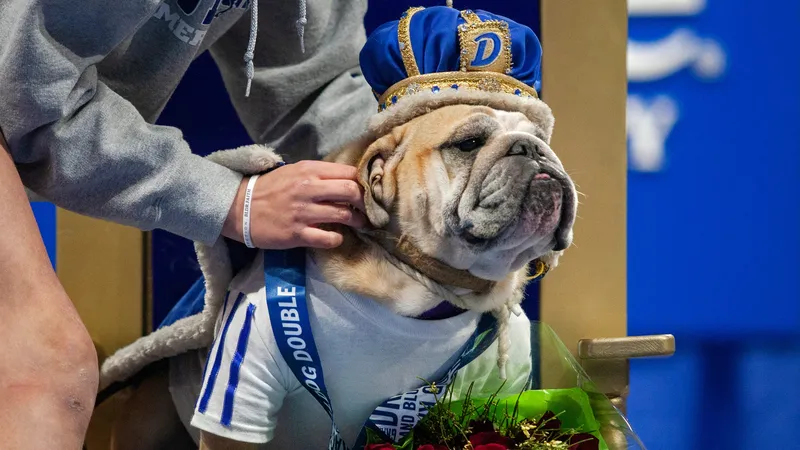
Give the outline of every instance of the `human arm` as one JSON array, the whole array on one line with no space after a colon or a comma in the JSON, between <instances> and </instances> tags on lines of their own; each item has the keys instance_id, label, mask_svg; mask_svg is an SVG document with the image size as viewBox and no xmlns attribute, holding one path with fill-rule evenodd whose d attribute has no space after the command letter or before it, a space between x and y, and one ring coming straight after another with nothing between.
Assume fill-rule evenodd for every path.
<instances>
[{"instance_id":1,"label":"human arm","mask_svg":"<svg viewBox=\"0 0 800 450\"><path fill-rule=\"evenodd\" d=\"M0 302L0 342L4 343L0 365L0 430L3 430L1 447L35 450L42 449L80 449L93 408L98 382L97 358L93 344L75 309L56 276L48 258L22 184L0 135L0 231Z\"/></svg>"},{"instance_id":2,"label":"human arm","mask_svg":"<svg viewBox=\"0 0 800 450\"><path fill-rule=\"evenodd\" d=\"M67 1L7 0L0 14L0 97L0 127L7 136L13 156L24 183L36 193L67 209L147 230L157 227L208 245L217 239L225 223L226 236L241 241L241 217L245 184L239 174L193 154L177 129L151 125L144 120L135 107L101 80L97 68L111 52L126 42L151 15L160 2L141 0L126 2L110 9L103 2L82 2L79 9ZM272 77L287 84L285 89L273 89L256 103L258 125L273 130L269 144L279 144L279 149L303 147L314 152L330 147L353 133L341 124L361 122L353 107L370 100L367 85L341 72L339 59L352 66L361 42L327 32L334 41L347 44L325 45L335 52L347 50L345 58L337 58L329 51L299 69L313 73L313 82L293 84L297 70L266 73L259 69L251 100L255 98ZM331 203L330 195L312 199L309 194L301 194L299 202L274 193L260 196L254 207L254 241L264 249L291 246L333 246L342 238L334 233L308 230L315 223L339 222L357 227L364 219L347 208L335 207L294 219L292 230L274 228L266 218L312 203ZM228 74L243 70L239 57L248 38L226 34L225 58L235 58L223 72ZM294 168L280 171L287 185L324 178ZM338 197L352 198L352 179L346 188L324 189ZM323 2L309 5L309 17L314 24L317 12L332 8ZM304 147L294 143L298 136L313 137ZM325 30L334 30L339 21L326 22ZM360 194L349 203L359 206ZM314 25L309 26L309 40L313 35ZM232 98L243 97L243 89ZM355 19L363 19L363 10ZM277 176L271 173L264 181Z\"/></svg>"},{"instance_id":3,"label":"human arm","mask_svg":"<svg viewBox=\"0 0 800 450\"><path fill-rule=\"evenodd\" d=\"M113 50L137 31L159 5L158 1L136 0L110 5L97 1L4 0L0 13L0 102L0 127L8 140L12 155L25 185L38 194L63 207L80 213L146 229L161 228L194 240L210 243L217 239L241 181L239 174L192 154L178 129L149 125L131 103L108 86L99 74L98 67Z\"/></svg>"}]
</instances>

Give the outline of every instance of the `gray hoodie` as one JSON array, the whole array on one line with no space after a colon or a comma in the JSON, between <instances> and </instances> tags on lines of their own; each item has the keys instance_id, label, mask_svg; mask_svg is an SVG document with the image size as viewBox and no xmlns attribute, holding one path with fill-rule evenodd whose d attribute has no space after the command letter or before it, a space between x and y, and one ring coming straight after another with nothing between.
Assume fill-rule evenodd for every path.
<instances>
[{"instance_id":1,"label":"gray hoodie","mask_svg":"<svg viewBox=\"0 0 800 450\"><path fill-rule=\"evenodd\" d=\"M24 182L32 191L66 209L144 229L161 228L190 239L210 243L217 239L241 179L239 174L192 154L179 129L153 125L193 59L209 48L219 68L238 114L253 141L276 147L288 160L315 159L359 134L377 105L358 68L358 53L366 38L363 23L367 0L301 0L259 0L252 89L248 98L245 94L247 80L244 56L251 34L250 0L0 0L0 126Z\"/></svg>"}]
</instances>

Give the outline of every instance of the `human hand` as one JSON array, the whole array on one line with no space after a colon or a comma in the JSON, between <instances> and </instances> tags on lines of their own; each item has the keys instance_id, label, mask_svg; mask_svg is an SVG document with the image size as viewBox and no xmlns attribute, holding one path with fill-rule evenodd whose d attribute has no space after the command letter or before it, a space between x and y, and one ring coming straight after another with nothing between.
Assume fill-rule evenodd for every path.
<instances>
[{"instance_id":1,"label":"human hand","mask_svg":"<svg viewBox=\"0 0 800 450\"><path fill-rule=\"evenodd\" d=\"M254 246L263 249L283 249L299 247L332 248L339 246L343 241L343 236L339 233L318 228L320 224L340 223L355 228L365 227L367 221L364 213L363 193L357 182L357 172L355 167L334 163L318 161L303 161L281 167L259 177L252 192L250 234ZM249 178L244 178L223 227L223 236L243 242L243 216L245 193Z\"/></svg>"}]
</instances>

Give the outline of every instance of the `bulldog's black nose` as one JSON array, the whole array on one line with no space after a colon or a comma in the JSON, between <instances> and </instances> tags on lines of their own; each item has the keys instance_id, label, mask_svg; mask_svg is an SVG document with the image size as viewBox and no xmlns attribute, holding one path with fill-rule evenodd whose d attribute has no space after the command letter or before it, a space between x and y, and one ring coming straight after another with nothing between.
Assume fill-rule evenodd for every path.
<instances>
[{"instance_id":1,"label":"bulldog's black nose","mask_svg":"<svg viewBox=\"0 0 800 450\"><path fill-rule=\"evenodd\" d=\"M553 249L553 251L561 251L565 250L568 246L565 239L561 234L557 232L556 235L556 243Z\"/></svg>"},{"instance_id":2,"label":"bulldog's black nose","mask_svg":"<svg viewBox=\"0 0 800 450\"><path fill-rule=\"evenodd\" d=\"M525 156L531 158L535 157L539 152L538 147L533 143L529 141L525 140L520 140L511 145L507 154L507 156L518 156L516 155Z\"/></svg>"}]
</instances>

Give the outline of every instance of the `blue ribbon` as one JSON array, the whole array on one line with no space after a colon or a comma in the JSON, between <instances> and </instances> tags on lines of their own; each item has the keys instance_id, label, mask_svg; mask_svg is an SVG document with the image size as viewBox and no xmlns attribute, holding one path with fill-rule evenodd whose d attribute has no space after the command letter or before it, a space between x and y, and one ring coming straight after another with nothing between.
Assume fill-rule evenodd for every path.
<instances>
[{"instance_id":1,"label":"blue ribbon","mask_svg":"<svg viewBox=\"0 0 800 450\"><path fill-rule=\"evenodd\" d=\"M305 249L292 249L283 251L264 251L264 269L267 305L273 333L282 356L299 382L320 404L332 420L332 428L328 449L345 450L347 448L335 423L332 406L325 384L323 370L311 329L306 299Z\"/></svg>"}]
</instances>

